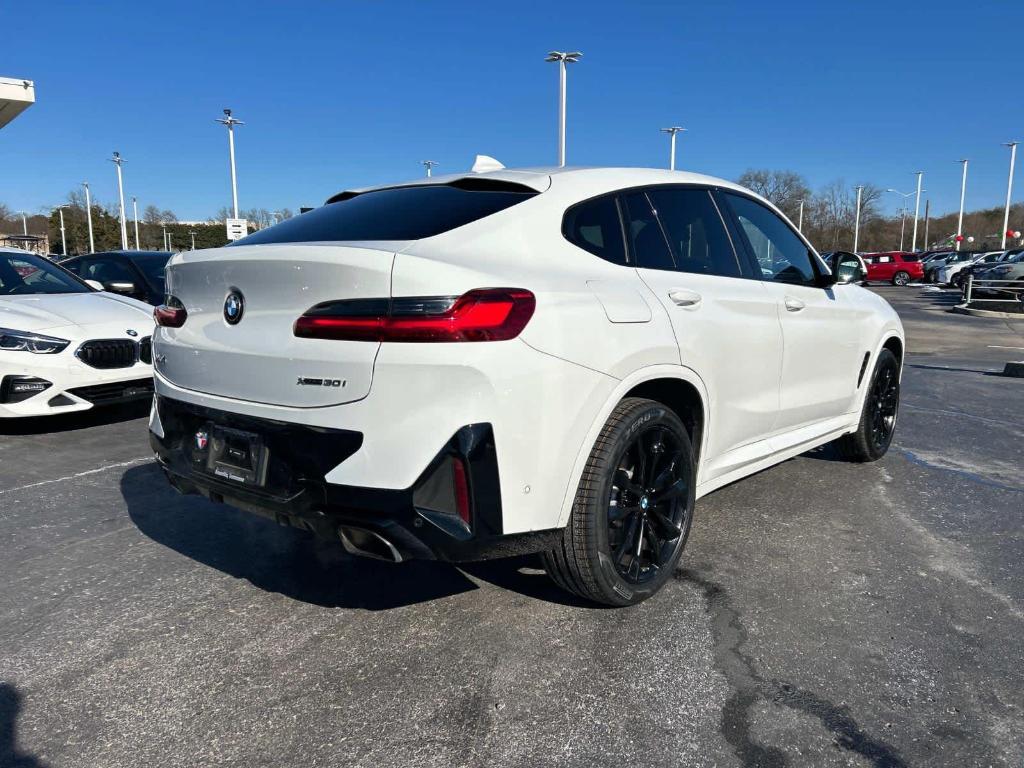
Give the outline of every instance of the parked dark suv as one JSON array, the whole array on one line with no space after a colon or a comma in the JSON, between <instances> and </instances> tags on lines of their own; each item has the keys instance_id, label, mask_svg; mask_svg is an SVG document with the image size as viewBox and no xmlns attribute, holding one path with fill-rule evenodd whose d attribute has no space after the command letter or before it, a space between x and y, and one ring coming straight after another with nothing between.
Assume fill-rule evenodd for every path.
<instances>
[{"instance_id":1,"label":"parked dark suv","mask_svg":"<svg viewBox=\"0 0 1024 768\"><path fill-rule=\"evenodd\" d=\"M85 280L94 280L103 284L105 290L134 298L152 305L159 305L163 300L165 292L164 269L172 253L165 251L109 251L74 257L61 262L61 265Z\"/></svg>"}]
</instances>

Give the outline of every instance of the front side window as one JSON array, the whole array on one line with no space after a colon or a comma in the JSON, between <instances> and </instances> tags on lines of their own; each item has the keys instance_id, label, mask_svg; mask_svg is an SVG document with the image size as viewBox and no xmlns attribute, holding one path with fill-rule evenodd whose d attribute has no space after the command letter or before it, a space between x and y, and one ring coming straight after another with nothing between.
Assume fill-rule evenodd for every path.
<instances>
[{"instance_id":1,"label":"front side window","mask_svg":"<svg viewBox=\"0 0 1024 768\"><path fill-rule=\"evenodd\" d=\"M340 241L403 241L427 238L455 229L518 204L536 195L535 191L521 185L505 184L479 188L469 188L453 185L425 185L377 190L346 197L252 234L227 246L277 243Z\"/></svg>"},{"instance_id":2,"label":"front side window","mask_svg":"<svg viewBox=\"0 0 1024 768\"><path fill-rule=\"evenodd\" d=\"M603 259L618 264L627 264L621 221L615 196L610 195L585 202L568 209L563 224L563 234L570 242Z\"/></svg>"},{"instance_id":3,"label":"front side window","mask_svg":"<svg viewBox=\"0 0 1024 768\"><path fill-rule=\"evenodd\" d=\"M24 255L0 252L0 296L47 294L87 293L93 291L90 287L78 281L71 275L47 260L29 253Z\"/></svg>"},{"instance_id":4,"label":"front side window","mask_svg":"<svg viewBox=\"0 0 1024 768\"><path fill-rule=\"evenodd\" d=\"M135 283L137 279L132 269L119 258L113 257L89 259L83 260L79 268L74 272L85 279L95 280L105 285L111 283L119 282L124 283Z\"/></svg>"},{"instance_id":5,"label":"front side window","mask_svg":"<svg viewBox=\"0 0 1024 768\"><path fill-rule=\"evenodd\" d=\"M654 188L647 193L665 232L675 261L675 268L680 271L699 274L740 277L741 270L724 225L708 190L679 187L675 188Z\"/></svg>"},{"instance_id":6,"label":"front side window","mask_svg":"<svg viewBox=\"0 0 1024 768\"><path fill-rule=\"evenodd\" d=\"M733 193L724 193L723 197L728 200L740 224L765 280L795 284L816 285L817 276L808 247L782 219L768 208L753 200Z\"/></svg>"},{"instance_id":7,"label":"front side window","mask_svg":"<svg viewBox=\"0 0 1024 768\"><path fill-rule=\"evenodd\" d=\"M636 266L640 268L671 270L675 269L675 264L656 212L653 208L646 193L641 190L622 195L627 235Z\"/></svg>"}]
</instances>

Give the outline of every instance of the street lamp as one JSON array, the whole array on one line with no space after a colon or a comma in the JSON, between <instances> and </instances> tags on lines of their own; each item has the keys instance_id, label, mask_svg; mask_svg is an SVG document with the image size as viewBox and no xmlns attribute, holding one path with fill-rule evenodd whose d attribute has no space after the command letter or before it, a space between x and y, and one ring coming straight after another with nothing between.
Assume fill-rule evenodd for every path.
<instances>
[{"instance_id":1,"label":"street lamp","mask_svg":"<svg viewBox=\"0 0 1024 768\"><path fill-rule=\"evenodd\" d=\"M233 206L233 216L235 219L239 218L239 212L237 190L233 131L235 125L244 125L244 122L237 119L232 116L232 110L227 108L223 110L225 117L214 120L228 127L230 169Z\"/></svg>"},{"instance_id":2,"label":"street lamp","mask_svg":"<svg viewBox=\"0 0 1024 768\"><path fill-rule=\"evenodd\" d=\"M89 241L89 245L90 253L95 253L93 225L91 211L91 201L90 190L88 182L82 182L85 192Z\"/></svg>"},{"instance_id":3,"label":"street lamp","mask_svg":"<svg viewBox=\"0 0 1024 768\"><path fill-rule=\"evenodd\" d=\"M922 182L923 172L920 171L915 172L917 177L916 190L915 212L912 242L912 251L916 252L916 241L920 208L920 202L922 190Z\"/></svg>"},{"instance_id":4,"label":"street lamp","mask_svg":"<svg viewBox=\"0 0 1024 768\"><path fill-rule=\"evenodd\" d=\"M856 208L855 227L853 251L856 253L858 249L859 239L859 228L861 209L861 204L863 185L861 185L856 187L857 194L856 201Z\"/></svg>"},{"instance_id":5,"label":"street lamp","mask_svg":"<svg viewBox=\"0 0 1024 768\"><path fill-rule=\"evenodd\" d=\"M23 234L28 236L27 225L27 216L25 211L19 211L20 214L23 220ZM1004 228L1005 231L1005 225Z\"/></svg>"},{"instance_id":6,"label":"street lamp","mask_svg":"<svg viewBox=\"0 0 1024 768\"><path fill-rule=\"evenodd\" d=\"M914 192L904 193L892 188L889 188L885 191L900 195L902 198L900 211L901 215L901 232L900 251L903 251L904 245L905 218L906 208L906 199L915 194Z\"/></svg>"},{"instance_id":7,"label":"street lamp","mask_svg":"<svg viewBox=\"0 0 1024 768\"><path fill-rule=\"evenodd\" d=\"M798 227L798 231L802 232L802 224L804 211L805 201L804 199L800 199L799 201Z\"/></svg>"},{"instance_id":8,"label":"street lamp","mask_svg":"<svg viewBox=\"0 0 1024 768\"><path fill-rule=\"evenodd\" d=\"M959 252L962 238L962 228L964 209L966 184L968 169L968 159L962 159L958 161L962 164L962 177L959 212L956 241L955 249Z\"/></svg>"},{"instance_id":9,"label":"street lamp","mask_svg":"<svg viewBox=\"0 0 1024 768\"><path fill-rule=\"evenodd\" d=\"M425 160L420 162L426 168L426 177L430 178L432 174L432 168L438 165L438 162L430 160Z\"/></svg>"},{"instance_id":10,"label":"street lamp","mask_svg":"<svg viewBox=\"0 0 1024 768\"><path fill-rule=\"evenodd\" d=\"M1011 153L1009 169L1007 191L1004 215L1004 223L1002 229L1002 237L1001 248L1005 250L1008 227L1011 199L1013 179L1017 141L1005 143L1004 146L1010 147Z\"/></svg>"},{"instance_id":11,"label":"street lamp","mask_svg":"<svg viewBox=\"0 0 1024 768\"><path fill-rule=\"evenodd\" d=\"M62 255L66 257L67 255L65 228L63 213L63 206L58 206L57 209L59 214L61 238L62 240Z\"/></svg>"},{"instance_id":12,"label":"street lamp","mask_svg":"<svg viewBox=\"0 0 1024 768\"><path fill-rule=\"evenodd\" d=\"M581 52L569 52L551 51L544 60L547 62L559 62L559 100L558 123L558 167L565 167L566 103L566 64L577 63L582 54Z\"/></svg>"},{"instance_id":13,"label":"street lamp","mask_svg":"<svg viewBox=\"0 0 1024 768\"><path fill-rule=\"evenodd\" d=\"M137 203L137 198L133 196L132 198L133 206L134 229L135 249L136 251L140 250L139 231L139 225Z\"/></svg>"},{"instance_id":14,"label":"street lamp","mask_svg":"<svg viewBox=\"0 0 1024 768\"><path fill-rule=\"evenodd\" d=\"M191 250L195 251L195 237L197 233L193 230L189 230L189 234L191 237Z\"/></svg>"},{"instance_id":15,"label":"street lamp","mask_svg":"<svg viewBox=\"0 0 1024 768\"><path fill-rule=\"evenodd\" d=\"M687 129L678 126L674 126L660 129L661 132L670 134L670 161L669 170L675 170L676 148L676 137L679 132L683 132Z\"/></svg>"},{"instance_id":16,"label":"street lamp","mask_svg":"<svg viewBox=\"0 0 1024 768\"><path fill-rule=\"evenodd\" d=\"M118 182L121 238L123 251L128 249L125 210L125 206L123 188L122 167L123 159L119 153L115 151L110 161L116 165Z\"/></svg>"},{"instance_id":17,"label":"street lamp","mask_svg":"<svg viewBox=\"0 0 1024 768\"><path fill-rule=\"evenodd\" d=\"M163 237L163 241L164 249L165 250L169 251L168 239L166 225L161 225Z\"/></svg>"}]
</instances>

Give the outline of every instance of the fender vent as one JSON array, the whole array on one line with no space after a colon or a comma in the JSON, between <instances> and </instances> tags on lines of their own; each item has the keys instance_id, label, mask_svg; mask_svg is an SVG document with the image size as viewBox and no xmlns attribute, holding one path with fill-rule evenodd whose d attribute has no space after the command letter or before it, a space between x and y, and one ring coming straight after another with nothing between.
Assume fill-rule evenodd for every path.
<instances>
[{"instance_id":1,"label":"fender vent","mask_svg":"<svg viewBox=\"0 0 1024 768\"><path fill-rule=\"evenodd\" d=\"M870 356L870 352L866 352L864 356L858 377L857 384L857 388L859 388L863 380L864 375L869 361Z\"/></svg>"}]
</instances>

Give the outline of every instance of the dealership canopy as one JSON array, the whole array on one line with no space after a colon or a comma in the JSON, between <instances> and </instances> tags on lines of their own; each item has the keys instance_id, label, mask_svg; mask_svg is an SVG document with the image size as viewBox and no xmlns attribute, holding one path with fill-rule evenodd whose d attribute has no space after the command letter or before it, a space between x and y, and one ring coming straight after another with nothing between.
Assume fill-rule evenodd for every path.
<instances>
[{"instance_id":1,"label":"dealership canopy","mask_svg":"<svg viewBox=\"0 0 1024 768\"><path fill-rule=\"evenodd\" d=\"M29 80L0 77L0 128L4 127L23 111L33 104L35 100L34 83Z\"/></svg>"}]
</instances>

